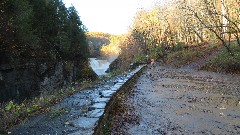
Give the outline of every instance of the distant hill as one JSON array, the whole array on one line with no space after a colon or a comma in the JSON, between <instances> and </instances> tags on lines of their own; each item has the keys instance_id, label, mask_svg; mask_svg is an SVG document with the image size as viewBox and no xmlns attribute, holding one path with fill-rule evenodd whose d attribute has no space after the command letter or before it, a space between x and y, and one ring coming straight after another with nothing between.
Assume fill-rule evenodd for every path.
<instances>
[{"instance_id":1,"label":"distant hill","mask_svg":"<svg viewBox=\"0 0 240 135\"><path fill-rule=\"evenodd\" d=\"M113 35L107 33L99 32L87 32L86 35L87 35L87 39L89 47L88 47L89 49L90 57L99 57L100 55L100 50L103 45L108 45L110 44L110 40Z\"/></svg>"}]
</instances>

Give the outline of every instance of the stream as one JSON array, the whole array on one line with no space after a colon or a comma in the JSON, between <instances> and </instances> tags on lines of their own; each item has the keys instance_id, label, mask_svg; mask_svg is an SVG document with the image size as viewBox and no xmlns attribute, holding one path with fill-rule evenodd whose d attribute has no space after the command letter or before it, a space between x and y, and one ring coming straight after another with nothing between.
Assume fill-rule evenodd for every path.
<instances>
[{"instance_id":1,"label":"stream","mask_svg":"<svg viewBox=\"0 0 240 135\"><path fill-rule=\"evenodd\" d=\"M116 76L109 80L104 80L100 83L96 84L92 87L78 92L73 95L66 98L52 107L50 107L48 112L31 117L21 123L21 124L17 125L9 131L9 134L14 135L41 135L45 134L52 135L66 134L75 135L91 135L94 133L94 129L98 123L99 118L104 114L104 109L114 93L116 93L123 85L127 81L143 68L143 66L139 66L138 68L127 74L123 75ZM105 60L97 60L94 58L90 60L91 66L95 72L99 75L104 75L110 63Z\"/></svg>"}]
</instances>

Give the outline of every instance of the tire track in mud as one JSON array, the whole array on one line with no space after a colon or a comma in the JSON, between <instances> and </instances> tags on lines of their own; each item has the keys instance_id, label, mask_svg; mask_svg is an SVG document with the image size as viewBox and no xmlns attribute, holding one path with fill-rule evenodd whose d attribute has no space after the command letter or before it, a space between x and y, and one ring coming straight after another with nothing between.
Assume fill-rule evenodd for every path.
<instances>
[{"instance_id":1,"label":"tire track in mud","mask_svg":"<svg viewBox=\"0 0 240 135\"><path fill-rule=\"evenodd\" d=\"M125 102L131 102L131 108L134 108L134 113L138 119L137 123L132 122L127 124L128 126L125 132L132 135L139 134L240 134L240 76L238 75L223 74L204 71L200 71L188 69L178 69L160 66L161 67L148 68L140 77L138 81L133 88L133 94Z\"/></svg>"}]
</instances>

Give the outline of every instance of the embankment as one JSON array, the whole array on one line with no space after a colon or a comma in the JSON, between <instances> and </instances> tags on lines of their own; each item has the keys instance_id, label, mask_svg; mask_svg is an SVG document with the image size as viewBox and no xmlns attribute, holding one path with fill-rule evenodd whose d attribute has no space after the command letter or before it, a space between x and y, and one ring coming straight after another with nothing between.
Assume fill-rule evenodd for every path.
<instances>
[{"instance_id":1,"label":"embankment","mask_svg":"<svg viewBox=\"0 0 240 135\"><path fill-rule=\"evenodd\" d=\"M42 59L33 59L15 62L11 62L7 57L1 57L0 60L0 102L8 101L13 100L17 102L20 102L24 100L38 95L42 93L51 91L63 86L76 80L80 80L86 78L92 79L96 78L96 74L89 68L87 60L83 61L57 61Z\"/></svg>"},{"instance_id":2,"label":"embankment","mask_svg":"<svg viewBox=\"0 0 240 135\"><path fill-rule=\"evenodd\" d=\"M146 66L142 67L144 68L140 68L140 70L135 72L133 76L129 79L128 79L126 83L124 83L120 89L119 88L118 92L113 95L110 100L106 106L104 113L104 114L100 119L97 126L95 127L94 131L94 135L103 135L109 133L110 129L110 124L112 123L114 112L117 108L118 106L118 102L119 96L121 99L121 97L129 95L131 89L134 85L138 78L141 74L143 70L144 70Z\"/></svg>"}]
</instances>

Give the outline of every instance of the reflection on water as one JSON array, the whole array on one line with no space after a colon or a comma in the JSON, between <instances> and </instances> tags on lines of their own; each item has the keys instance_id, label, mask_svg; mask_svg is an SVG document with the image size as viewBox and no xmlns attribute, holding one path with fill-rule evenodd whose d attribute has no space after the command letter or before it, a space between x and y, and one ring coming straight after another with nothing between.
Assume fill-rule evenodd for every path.
<instances>
[{"instance_id":1,"label":"reflection on water","mask_svg":"<svg viewBox=\"0 0 240 135\"><path fill-rule=\"evenodd\" d=\"M106 60L98 60L95 58L89 58L90 65L94 71L97 75L102 75L106 74L105 71L109 68L110 62L109 62Z\"/></svg>"}]
</instances>

